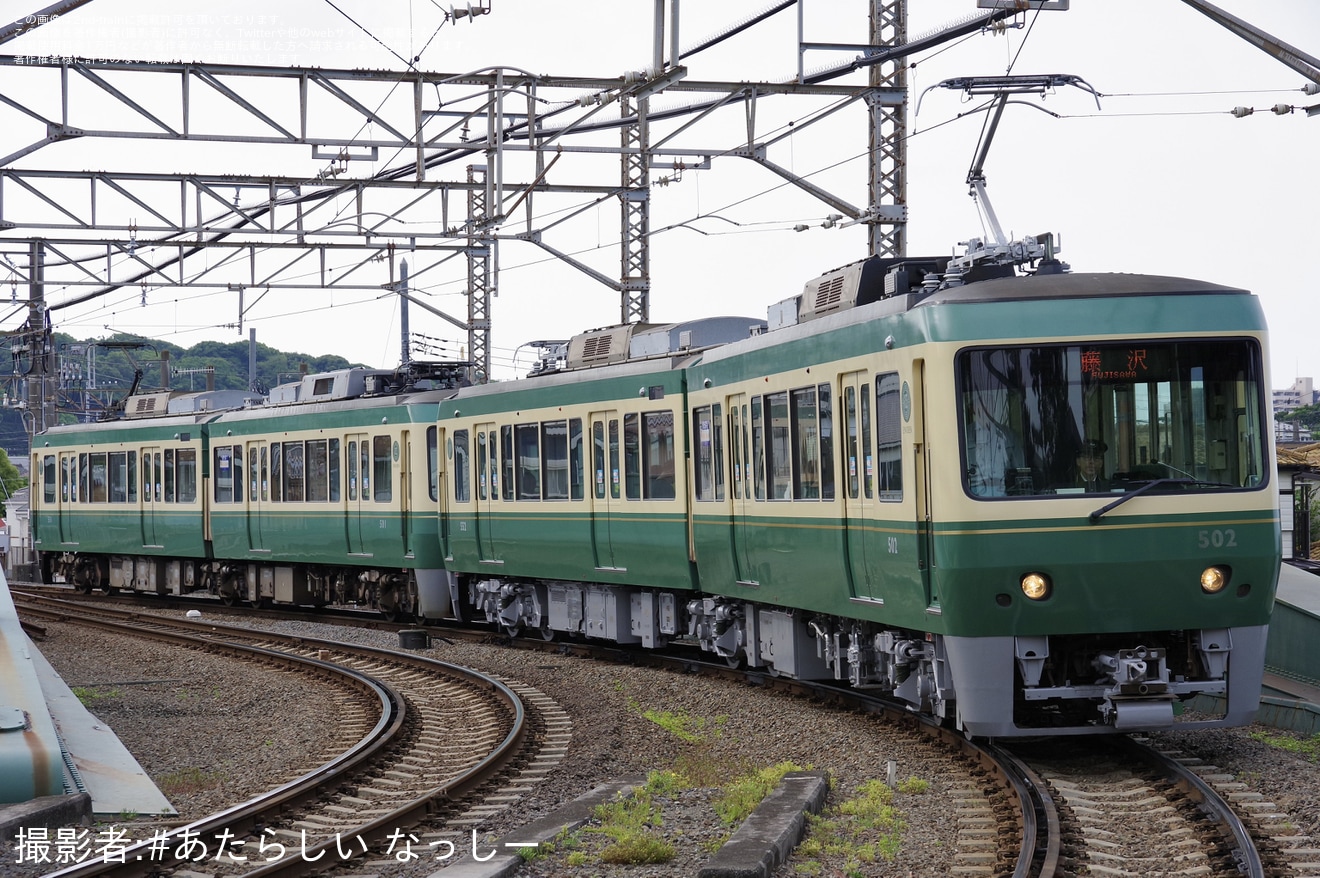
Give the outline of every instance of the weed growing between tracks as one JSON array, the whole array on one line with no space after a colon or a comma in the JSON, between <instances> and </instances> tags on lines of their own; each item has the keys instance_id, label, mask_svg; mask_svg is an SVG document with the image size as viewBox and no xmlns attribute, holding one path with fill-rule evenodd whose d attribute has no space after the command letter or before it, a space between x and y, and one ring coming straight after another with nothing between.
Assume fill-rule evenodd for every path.
<instances>
[{"instance_id":1,"label":"weed growing between tracks","mask_svg":"<svg viewBox=\"0 0 1320 878\"><path fill-rule=\"evenodd\" d=\"M1275 748L1299 755L1311 762L1320 762L1320 734L1305 738L1285 732L1276 733L1260 732L1251 732L1250 737L1255 740Z\"/></svg>"}]
</instances>

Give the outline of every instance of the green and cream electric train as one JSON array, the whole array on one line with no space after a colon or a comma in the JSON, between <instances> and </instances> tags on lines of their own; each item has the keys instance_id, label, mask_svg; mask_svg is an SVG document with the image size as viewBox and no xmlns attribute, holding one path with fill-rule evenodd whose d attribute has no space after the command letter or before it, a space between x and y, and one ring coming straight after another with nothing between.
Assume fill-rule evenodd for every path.
<instances>
[{"instance_id":1,"label":"green and cream electric train","mask_svg":"<svg viewBox=\"0 0 1320 878\"><path fill-rule=\"evenodd\" d=\"M1262 308L1248 291L1173 277L1072 273L1050 257L1020 275L1011 266L872 258L824 275L759 318L603 328L573 338L561 363L528 378L476 386L438 379L336 399L281 399L224 411L55 428L34 442L34 526L46 568L78 583L151 591L211 590L231 600L376 605L389 614L495 624L516 635L595 638L652 648L688 643L728 661L791 677L835 679L887 692L973 736L1020 736L1246 724L1257 708L1280 551ZM173 447L173 483L156 476L158 455ZM272 487L289 476L295 448L302 487ZM156 498L156 482L174 485L175 509ZM192 466L186 504L178 467Z\"/></svg>"}]
</instances>

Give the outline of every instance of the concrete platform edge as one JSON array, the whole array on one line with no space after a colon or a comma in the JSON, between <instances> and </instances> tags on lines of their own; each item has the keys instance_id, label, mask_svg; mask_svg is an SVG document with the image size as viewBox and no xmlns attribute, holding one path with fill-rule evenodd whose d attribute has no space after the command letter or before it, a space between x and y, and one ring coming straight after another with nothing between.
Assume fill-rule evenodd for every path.
<instances>
[{"instance_id":1,"label":"concrete platform edge","mask_svg":"<svg viewBox=\"0 0 1320 878\"><path fill-rule=\"evenodd\" d=\"M825 801L829 787L829 772L813 771L787 773L778 786L743 823L700 871L699 878L768 878L786 859L802 838L805 831L807 813L819 813Z\"/></svg>"}]
</instances>

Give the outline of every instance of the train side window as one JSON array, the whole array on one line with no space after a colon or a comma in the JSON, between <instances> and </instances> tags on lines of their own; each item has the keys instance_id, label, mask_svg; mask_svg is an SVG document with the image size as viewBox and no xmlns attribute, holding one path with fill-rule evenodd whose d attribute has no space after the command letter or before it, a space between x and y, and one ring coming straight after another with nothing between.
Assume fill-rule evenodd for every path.
<instances>
[{"instance_id":1,"label":"train side window","mask_svg":"<svg viewBox=\"0 0 1320 878\"><path fill-rule=\"evenodd\" d=\"M593 422L592 462L594 477L594 498L599 499L604 499L606 478L605 427L604 422Z\"/></svg>"},{"instance_id":2,"label":"train side window","mask_svg":"<svg viewBox=\"0 0 1320 878\"><path fill-rule=\"evenodd\" d=\"M792 496L792 441L788 394L786 391L765 395L765 415L769 425L768 441L766 445L766 466L767 492L769 499L777 500L788 499Z\"/></svg>"},{"instance_id":3,"label":"train side window","mask_svg":"<svg viewBox=\"0 0 1320 878\"><path fill-rule=\"evenodd\" d=\"M492 429L487 435L487 439L490 499L494 500L498 498L499 481L498 474L497 440L496 432Z\"/></svg>"},{"instance_id":4,"label":"train side window","mask_svg":"<svg viewBox=\"0 0 1320 878\"><path fill-rule=\"evenodd\" d=\"M483 501L487 499L487 456L486 435L484 431L477 434L477 491L478 499ZM465 434L467 431L459 431Z\"/></svg>"},{"instance_id":5,"label":"train side window","mask_svg":"<svg viewBox=\"0 0 1320 878\"><path fill-rule=\"evenodd\" d=\"M569 496L569 441L567 420L546 421L541 424L542 470L541 474L544 500L567 500Z\"/></svg>"},{"instance_id":6,"label":"train side window","mask_svg":"<svg viewBox=\"0 0 1320 878\"><path fill-rule=\"evenodd\" d=\"M143 453L143 464L144 478L148 477L148 472L154 472L154 496L155 502L159 502L163 499L162 494L162 452L154 452L154 471L153 468L153 455L149 453ZM150 489L144 488L144 500L150 501L153 495ZM241 466L235 472L236 481L241 480L242 474ZM130 469L132 463L130 458Z\"/></svg>"},{"instance_id":7,"label":"train side window","mask_svg":"<svg viewBox=\"0 0 1320 878\"><path fill-rule=\"evenodd\" d=\"M42 496L44 503L55 503L57 499L57 478L56 457L52 455L45 455L42 459L42 474L43 491ZM67 487L64 493L67 500Z\"/></svg>"},{"instance_id":8,"label":"train side window","mask_svg":"<svg viewBox=\"0 0 1320 878\"><path fill-rule=\"evenodd\" d=\"M127 476L127 458L125 452L109 452L108 459L107 481L108 487L108 501L114 503L127 503L127 487L125 483Z\"/></svg>"},{"instance_id":9,"label":"train side window","mask_svg":"<svg viewBox=\"0 0 1320 878\"><path fill-rule=\"evenodd\" d=\"M195 502L197 495L197 454L195 449L179 449L176 453L176 490L178 502L183 503Z\"/></svg>"},{"instance_id":10,"label":"train side window","mask_svg":"<svg viewBox=\"0 0 1320 878\"><path fill-rule=\"evenodd\" d=\"M743 486L743 475L744 471L741 440L742 430L739 407L736 403L730 407L728 416L729 420L728 429L730 440L730 462L732 469L732 497L736 499L744 498Z\"/></svg>"},{"instance_id":11,"label":"train side window","mask_svg":"<svg viewBox=\"0 0 1320 878\"><path fill-rule=\"evenodd\" d=\"M373 469L372 473L375 483L372 498L378 502L389 502L392 497L392 479L391 456L392 441L390 435L373 437L372 453L373 457Z\"/></svg>"},{"instance_id":12,"label":"train side window","mask_svg":"<svg viewBox=\"0 0 1320 878\"><path fill-rule=\"evenodd\" d=\"M438 428L433 426L427 429L428 473L429 495L432 501L438 500L439 494Z\"/></svg>"},{"instance_id":13,"label":"train side window","mask_svg":"<svg viewBox=\"0 0 1320 878\"><path fill-rule=\"evenodd\" d=\"M164 501L168 503L175 503L176 479L175 449L165 449L164 454ZM144 456L144 469L147 464Z\"/></svg>"},{"instance_id":14,"label":"train side window","mask_svg":"<svg viewBox=\"0 0 1320 878\"><path fill-rule=\"evenodd\" d=\"M714 501L714 450L712 446L715 434L714 425L711 420L713 409L709 406L703 406L693 410L693 425L692 432L695 439L694 496L697 501Z\"/></svg>"},{"instance_id":15,"label":"train side window","mask_svg":"<svg viewBox=\"0 0 1320 878\"><path fill-rule=\"evenodd\" d=\"M340 502L341 496L340 439L332 438L328 440L328 497L330 502Z\"/></svg>"},{"instance_id":16,"label":"train side window","mask_svg":"<svg viewBox=\"0 0 1320 878\"><path fill-rule=\"evenodd\" d=\"M233 498L234 502L242 502L244 497L243 484L243 446L236 444L233 448Z\"/></svg>"},{"instance_id":17,"label":"train side window","mask_svg":"<svg viewBox=\"0 0 1320 878\"><path fill-rule=\"evenodd\" d=\"M281 443L271 443L269 447L270 460L269 481L270 500L279 502L283 499L282 489L283 485L283 449Z\"/></svg>"},{"instance_id":18,"label":"train side window","mask_svg":"<svg viewBox=\"0 0 1320 878\"><path fill-rule=\"evenodd\" d=\"M262 445L259 450L260 460L260 474L261 492L260 497L261 501L265 501L269 499L268 447Z\"/></svg>"},{"instance_id":19,"label":"train side window","mask_svg":"<svg viewBox=\"0 0 1320 878\"><path fill-rule=\"evenodd\" d=\"M583 421L579 418L569 419L569 446L570 494L572 500L585 500L585 479L583 455Z\"/></svg>"},{"instance_id":20,"label":"train side window","mask_svg":"<svg viewBox=\"0 0 1320 878\"><path fill-rule=\"evenodd\" d=\"M766 497L765 464L763 415L763 397L757 396L752 398L751 409L751 437L754 489L755 499L763 501Z\"/></svg>"},{"instance_id":21,"label":"train side window","mask_svg":"<svg viewBox=\"0 0 1320 878\"><path fill-rule=\"evenodd\" d=\"M516 482L515 473L515 467L517 460L514 449L513 428L509 426L503 426L500 431L500 452L502 456L503 468L502 477L503 481L502 496L503 500L513 500Z\"/></svg>"},{"instance_id":22,"label":"train side window","mask_svg":"<svg viewBox=\"0 0 1320 878\"><path fill-rule=\"evenodd\" d=\"M453 434L453 450L454 498L456 502L463 503L469 502L470 498L469 463L469 434L467 430L455 430ZM484 457L484 451L480 443L484 440L484 433L478 435L478 443L479 457ZM484 500L484 487L481 494ZM479 478L479 486L482 484Z\"/></svg>"},{"instance_id":23,"label":"train side window","mask_svg":"<svg viewBox=\"0 0 1320 878\"><path fill-rule=\"evenodd\" d=\"M792 391L789 413L792 438L792 459L791 466L793 499L820 499L820 434L816 388L811 387Z\"/></svg>"},{"instance_id":24,"label":"train side window","mask_svg":"<svg viewBox=\"0 0 1320 878\"><path fill-rule=\"evenodd\" d=\"M327 440L309 440L305 444L306 484L306 499L310 502L326 502L329 498L329 468Z\"/></svg>"},{"instance_id":25,"label":"train side window","mask_svg":"<svg viewBox=\"0 0 1320 878\"><path fill-rule=\"evenodd\" d=\"M848 499L858 499L860 482L858 468L858 428L856 390L853 385L846 385L843 389L843 400L845 408L844 458L846 462L847 494Z\"/></svg>"},{"instance_id":26,"label":"train side window","mask_svg":"<svg viewBox=\"0 0 1320 878\"><path fill-rule=\"evenodd\" d=\"M722 405L717 403L713 405L712 417L714 456L715 500L720 501L725 500L725 450L723 442L724 430Z\"/></svg>"},{"instance_id":27,"label":"train side window","mask_svg":"<svg viewBox=\"0 0 1320 878\"><path fill-rule=\"evenodd\" d=\"M621 495L620 483L621 479L620 445L619 426L619 419L609 419L609 444L610 498L619 499Z\"/></svg>"},{"instance_id":28,"label":"train side window","mask_svg":"<svg viewBox=\"0 0 1320 878\"><path fill-rule=\"evenodd\" d=\"M891 372L876 376L876 418L877 460L876 473L878 484L878 498L884 501L901 501L903 497L902 468L902 436L901 383L897 373Z\"/></svg>"},{"instance_id":29,"label":"train side window","mask_svg":"<svg viewBox=\"0 0 1320 878\"><path fill-rule=\"evenodd\" d=\"M643 486L645 499L674 499L676 495L675 481L674 434L674 417L671 411L643 413L643 424L644 479Z\"/></svg>"},{"instance_id":30,"label":"train side window","mask_svg":"<svg viewBox=\"0 0 1320 878\"><path fill-rule=\"evenodd\" d=\"M830 384L820 384L818 388L819 410L821 499L832 501L835 497L835 475L833 457L833 408Z\"/></svg>"},{"instance_id":31,"label":"train side window","mask_svg":"<svg viewBox=\"0 0 1320 878\"><path fill-rule=\"evenodd\" d=\"M357 456L358 445L357 441L349 441L348 446L348 499L351 501L356 501L358 497L358 454Z\"/></svg>"},{"instance_id":32,"label":"train side window","mask_svg":"<svg viewBox=\"0 0 1320 878\"><path fill-rule=\"evenodd\" d=\"M233 502L233 487L234 475L232 465L232 449L227 446L215 447L213 452L214 458L213 464L214 478L214 501L219 502Z\"/></svg>"},{"instance_id":33,"label":"train side window","mask_svg":"<svg viewBox=\"0 0 1320 878\"><path fill-rule=\"evenodd\" d=\"M863 383L860 389L861 419L861 442L863 458L863 481L864 497L868 499L873 498L874 488L874 460L871 442L871 419L870 384Z\"/></svg>"},{"instance_id":34,"label":"train side window","mask_svg":"<svg viewBox=\"0 0 1320 878\"><path fill-rule=\"evenodd\" d=\"M302 502L305 496L306 480L305 451L303 442L283 443L283 469L284 475L282 496L286 502Z\"/></svg>"},{"instance_id":35,"label":"train side window","mask_svg":"<svg viewBox=\"0 0 1320 878\"><path fill-rule=\"evenodd\" d=\"M76 498L76 467L74 458L61 456L61 500L67 503Z\"/></svg>"},{"instance_id":36,"label":"train side window","mask_svg":"<svg viewBox=\"0 0 1320 878\"><path fill-rule=\"evenodd\" d=\"M93 453L89 455L90 489L90 503L107 502L108 496L107 454L103 453Z\"/></svg>"},{"instance_id":37,"label":"train side window","mask_svg":"<svg viewBox=\"0 0 1320 878\"><path fill-rule=\"evenodd\" d=\"M640 467L641 463L640 446L641 442L639 420L637 413L624 414L624 447L623 454L624 460L623 473L625 485L625 494L628 499L641 499L641 478Z\"/></svg>"},{"instance_id":38,"label":"train side window","mask_svg":"<svg viewBox=\"0 0 1320 878\"><path fill-rule=\"evenodd\" d=\"M539 500L541 495L538 424L523 424L516 427L518 478L517 498L521 500Z\"/></svg>"}]
</instances>

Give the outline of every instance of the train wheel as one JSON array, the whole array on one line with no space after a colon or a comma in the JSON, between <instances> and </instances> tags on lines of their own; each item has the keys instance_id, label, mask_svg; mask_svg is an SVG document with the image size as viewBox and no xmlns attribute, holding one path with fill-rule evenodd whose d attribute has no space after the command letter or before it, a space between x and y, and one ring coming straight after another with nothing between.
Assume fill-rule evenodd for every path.
<instances>
[{"instance_id":1,"label":"train wheel","mask_svg":"<svg viewBox=\"0 0 1320 878\"><path fill-rule=\"evenodd\" d=\"M520 626L515 624L504 624L502 627L507 636L511 638L516 638L520 632Z\"/></svg>"},{"instance_id":2,"label":"train wheel","mask_svg":"<svg viewBox=\"0 0 1320 878\"><path fill-rule=\"evenodd\" d=\"M538 629L543 640L547 642L551 642L555 639L556 631L547 624Z\"/></svg>"},{"instance_id":3,"label":"train wheel","mask_svg":"<svg viewBox=\"0 0 1320 878\"><path fill-rule=\"evenodd\" d=\"M726 656L725 660L728 667L735 670L740 669L743 665L743 652L740 650L732 655Z\"/></svg>"}]
</instances>

